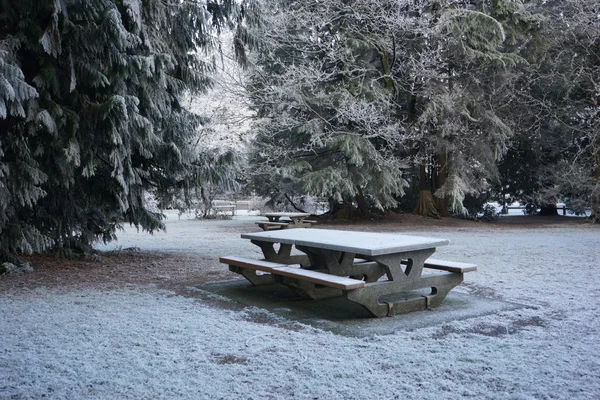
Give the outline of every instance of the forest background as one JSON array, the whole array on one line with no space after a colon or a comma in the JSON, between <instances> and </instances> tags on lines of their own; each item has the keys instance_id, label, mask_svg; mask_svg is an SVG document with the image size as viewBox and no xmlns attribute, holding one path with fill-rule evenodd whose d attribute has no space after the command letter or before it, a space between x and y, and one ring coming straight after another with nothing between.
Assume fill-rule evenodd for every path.
<instances>
[{"instance_id":1,"label":"forest background","mask_svg":"<svg viewBox=\"0 0 600 400\"><path fill-rule=\"evenodd\" d=\"M556 202L564 202L575 212L591 211L593 222L600 217L600 132L599 128L600 64L600 0L531 1L495 0L452 1L448 0L211 1L173 0L0 0L0 261L20 263L19 255L52 251L64 256L90 251L94 242L115 240L115 231L127 223L150 232L164 228L161 211L151 207L150 196L162 207L189 207L195 203L209 203L216 195L254 193L270 199L273 206L299 208L310 196L327 200L333 217L362 217L393 210L431 216L476 214L489 200L504 204L517 201L543 213L556 212ZM239 80L223 82L224 56L230 52L242 68ZM242 102L226 113L214 106L215 92L218 88ZM225 127L235 140L219 141L218 126ZM192 102L205 102L205 113L193 112Z\"/></svg>"}]
</instances>

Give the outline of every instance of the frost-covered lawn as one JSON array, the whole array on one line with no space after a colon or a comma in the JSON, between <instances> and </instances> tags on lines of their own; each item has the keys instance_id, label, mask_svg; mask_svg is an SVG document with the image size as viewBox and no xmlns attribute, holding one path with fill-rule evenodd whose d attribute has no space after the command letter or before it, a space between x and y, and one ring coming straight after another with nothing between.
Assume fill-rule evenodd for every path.
<instances>
[{"instance_id":1,"label":"frost-covered lawn","mask_svg":"<svg viewBox=\"0 0 600 400\"><path fill-rule=\"evenodd\" d=\"M196 298L189 298L152 286L131 285L120 288L85 287L14 288L0 293L0 399L54 398L59 399L172 399L453 399L457 398L494 399L600 399L600 290L600 228L591 225L501 228L483 224L460 228L394 228L401 232L451 239L451 245L439 248L436 257L479 264L479 272L468 274L459 291L526 304L532 307L410 331L358 339L339 336L307 326L257 322L256 314L267 311L233 308L228 311ZM238 218L232 221L179 220L175 217L168 222L168 232L149 236L129 230L122 234L118 246L175 252L199 252L211 259L226 254L259 254L253 246L238 237L243 230L256 230L252 218ZM377 230L377 225L359 228ZM205 268L220 268L216 263Z\"/></svg>"}]
</instances>

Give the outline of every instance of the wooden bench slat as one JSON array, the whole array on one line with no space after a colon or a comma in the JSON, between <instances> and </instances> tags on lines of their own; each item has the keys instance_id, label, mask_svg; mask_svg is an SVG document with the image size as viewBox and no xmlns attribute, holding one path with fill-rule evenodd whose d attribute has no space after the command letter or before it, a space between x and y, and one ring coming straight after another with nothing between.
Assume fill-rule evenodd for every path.
<instances>
[{"instance_id":1,"label":"wooden bench slat","mask_svg":"<svg viewBox=\"0 0 600 400\"><path fill-rule=\"evenodd\" d=\"M264 260L247 259L247 258L232 256L227 256L225 257L220 257L219 260L222 263L235 266L257 270L265 272L271 272L275 268L288 266L285 264L275 263Z\"/></svg>"},{"instance_id":2,"label":"wooden bench slat","mask_svg":"<svg viewBox=\"0 0 600 400\"><path fill-rule=\"evenodd\" d=\"M365 287L365 282L360 280L328 274L310 270L286 266L272 269L273 274L294 278L343 290L351 290Z\"/></svg>"},{"instance_id":3,"label":"wooden bench slat","mask_svg":"<svg viewBox=\"0 0 600 400\"><path fill-rule=\"evenodd\" d=\"M430 258L425 261L424 266L426 268L440 270L444 270L450 272L464 273L469 272L476 271L478 267L474 264L464 263Z\"/></svg>"}]
</instances>

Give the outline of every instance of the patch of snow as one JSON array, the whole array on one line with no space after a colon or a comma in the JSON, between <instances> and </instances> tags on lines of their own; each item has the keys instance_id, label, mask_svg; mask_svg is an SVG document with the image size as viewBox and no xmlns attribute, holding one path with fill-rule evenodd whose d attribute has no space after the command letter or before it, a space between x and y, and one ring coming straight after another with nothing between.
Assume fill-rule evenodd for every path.
<instances>
[{"instance_id":1,"label":"patch of snow","mask_svg":"<svg viewBox=\"0 0 600 400\"><path fill-rule=\"evenodd\" d=\"M435 326L363 338L346 337L299 324L295 330L286 329L269 311L247 308L241 311L223 310L205 300L183 297L160 289L131 287L118 290L76 289L69 291L42 288L13 290L0 295L0 398L115 399L165 398L216 399L453 399L465 397L480 399L600 399L600 292L596 289L600 278L600 231L597 226L581 225L567 227L496 229L484 224L477 228L426 228L427 236L450 239L450 245L438 248L435 257L478 264L479 271L465 275L465 283L454 290L530 305L525 308ZM256 231L255 216L237 216L230 220L198 220L169 214L166 233L148 235L129 228L120 234L118 243L100 248L135 247L145 250L200 253L213 259L226 254L260 256L257 247L239 237L242 232ZM256 313L268 315L271 324L257 323ZM400 233L424 236L424 229L410 229Z\"/></svg>"}]
</instances>

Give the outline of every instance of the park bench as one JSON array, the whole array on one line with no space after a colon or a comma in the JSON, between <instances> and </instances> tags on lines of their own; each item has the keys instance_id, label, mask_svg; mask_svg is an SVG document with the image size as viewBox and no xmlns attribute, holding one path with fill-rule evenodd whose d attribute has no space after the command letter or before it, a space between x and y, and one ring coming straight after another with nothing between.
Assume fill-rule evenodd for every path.
<instances>
[{"instance_id":1,"label":"park bench","mask_svg":"<svg viewBox=\"0 0 600 400\"><path fill-rule=\"evenodd\" d=\"M215 211L216 213L223 212L231 212L231 215L234 216L236 212L236 207L235 203L216 203L218 204L213 204L212 207Z\"/></svg>"}]
</instances>

